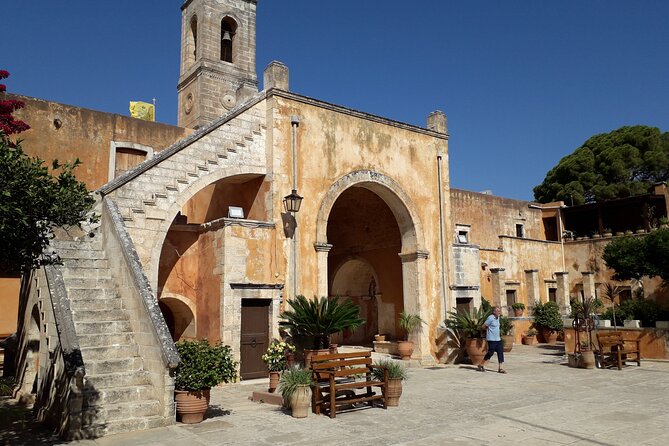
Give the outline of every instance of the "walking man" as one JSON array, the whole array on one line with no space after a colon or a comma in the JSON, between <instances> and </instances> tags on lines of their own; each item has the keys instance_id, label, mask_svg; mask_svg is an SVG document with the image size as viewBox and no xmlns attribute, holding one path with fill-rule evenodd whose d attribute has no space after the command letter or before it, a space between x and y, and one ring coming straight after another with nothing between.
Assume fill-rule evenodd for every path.
<instances>
[{"instance_id":1,"label":"walking man","mask_svg":"<svg viewBox=\"0 0 669 446\"><path fill-rule=\"evenodd\" d=\"M488 350L483 359L482 363L478 365L478 370L484 373L486 364L496 351L497 354L498 362L498 372L503 374L507 372L501 367L504 361L503 343L500 336L500 317L501 311L500 307L495 306L491 315L486 320L483 327L486 331L486 338L488 345Z\"/></svg>"}]
</instances>

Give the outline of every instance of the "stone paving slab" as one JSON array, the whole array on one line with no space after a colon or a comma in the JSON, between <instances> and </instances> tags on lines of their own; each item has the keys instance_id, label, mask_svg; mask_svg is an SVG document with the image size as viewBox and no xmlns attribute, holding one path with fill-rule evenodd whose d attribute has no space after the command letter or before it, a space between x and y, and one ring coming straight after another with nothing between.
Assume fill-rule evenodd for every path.
<instances>
[{"instance_id":1,"label":"stone paving slab","mask_svg":"<svg viewBox=\"0 0 669 446\"><path fill-rule=\"evenodd\" d=\"M254 390L263 390L268 384L255 382L227 386L213 390L209 418L199 425L177 425L156 429L69 443L82 446L227 445L335 445L358 446L373 444L404 445L595 445L669 445L669 407L666 402L669 391L669 362L643 361L641 367L629 366L622 370L589 370L568 368L561 350L550 346L516 346L507 356L506 375L496 373L496 363L492 360L486 373L479 372L469 365L452 365L410 370L398 408L373 408L338 414L336 419L311 414L305 419L295 419L279 407L250 401L249 397ZM33 444L67 444L41 441Z\"/></svg>"}]
</instances>

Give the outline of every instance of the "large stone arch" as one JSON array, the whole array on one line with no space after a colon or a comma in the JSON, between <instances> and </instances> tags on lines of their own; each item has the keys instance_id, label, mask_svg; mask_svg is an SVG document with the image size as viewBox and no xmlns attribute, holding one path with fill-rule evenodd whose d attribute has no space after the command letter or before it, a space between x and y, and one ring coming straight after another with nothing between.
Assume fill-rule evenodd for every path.
<instances>
[{"instance_id":1,"label":"large stone arch","mask_svg":"<svg viewBox=\"0 0 669 446\"><path fill-rule=\"evenodd\" d=\"M326 193L319 209L317 219L315 248L318 254L318 295L328 295L328 253L331 246L328 244L327 233L328 218L335 202L343 192L353 186L366 188L377 195L387 204L394 216L399 227L402 245L400 256L402 264L404 311L419 314L425 321L430 319L428 304L425 272L428 253L425 247L423 230L418 215L417 209L411 198L397 181L379 172L368 170L357 170L349 173L335 181ZM424 329L413 338L415 348L413 357L426 362L434 362L430 352L429 333Z\"/></svg>"},{"instance_id":2,"label":"large stone arch","mask_svg":"<svg viewBox=\"0 0 669 446\"><path fill-rule=\"evenodd\" d=\"M158 290L158 280L160 257L163 244L174 219L186 203L205 187L220 180L239 175L266 175L264 169L254 166L236 165L238 166L224 166L211 172L210 174L201 177L184 188L179 194L164 210L165 218L155 230L138 224L128 225L128 231L135 242L135 246L144 267L153 290ZM137 243L137 239L143 239L143 243Z\"/></svg>"}]
</instances>

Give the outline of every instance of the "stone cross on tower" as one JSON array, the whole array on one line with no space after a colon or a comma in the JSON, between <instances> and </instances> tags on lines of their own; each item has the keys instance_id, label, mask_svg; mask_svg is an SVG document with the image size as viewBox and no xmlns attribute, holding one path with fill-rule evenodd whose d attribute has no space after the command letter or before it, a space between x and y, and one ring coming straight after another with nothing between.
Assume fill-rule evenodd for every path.
<instances>
[{"instance_id":1,"label":"stone cross on tower","mask_svg":"<svg viewBox=\"0 0 669 446\"><path fill-rule=\"evenodd\" d=\"M181 61L178 88L178 125L182 127L198 128L216 119L257 92L258 86L256 71L256 14L257 0L186 0L182 7Z\"/></svg>"}]
</instances>

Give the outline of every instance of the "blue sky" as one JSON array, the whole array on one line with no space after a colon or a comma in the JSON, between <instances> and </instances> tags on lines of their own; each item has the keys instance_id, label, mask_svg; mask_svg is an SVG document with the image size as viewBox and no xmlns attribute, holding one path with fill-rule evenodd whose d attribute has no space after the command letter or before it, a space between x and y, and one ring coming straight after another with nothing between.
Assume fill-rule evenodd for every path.
<instances>
[{"instance_id":1,"label":"blue sky","mask_svg":"<svg viewBox=\"0 0 669 446\"><path fill-rule=\"evenodd\" d=\"M541 182L548 170L592 135L610 131L624 125L646 124L669 132L669 1L663 0L496 0L415 0L411 2L395 0L258 0L257 63L259 74L271 60L280 60L289 66L291 91L423 127L429 112L443 109L449 119L451 186L476 191L491 189L495 195L531 200L533 187ZM69 0L63 3L43 0L3 0L1 68L13 74L7 81L8 91L103 111L128 114L128 101L157 99L157 121L176 124L176 85L179 72L180 0Z\"/></svg>"}]
</instances>

